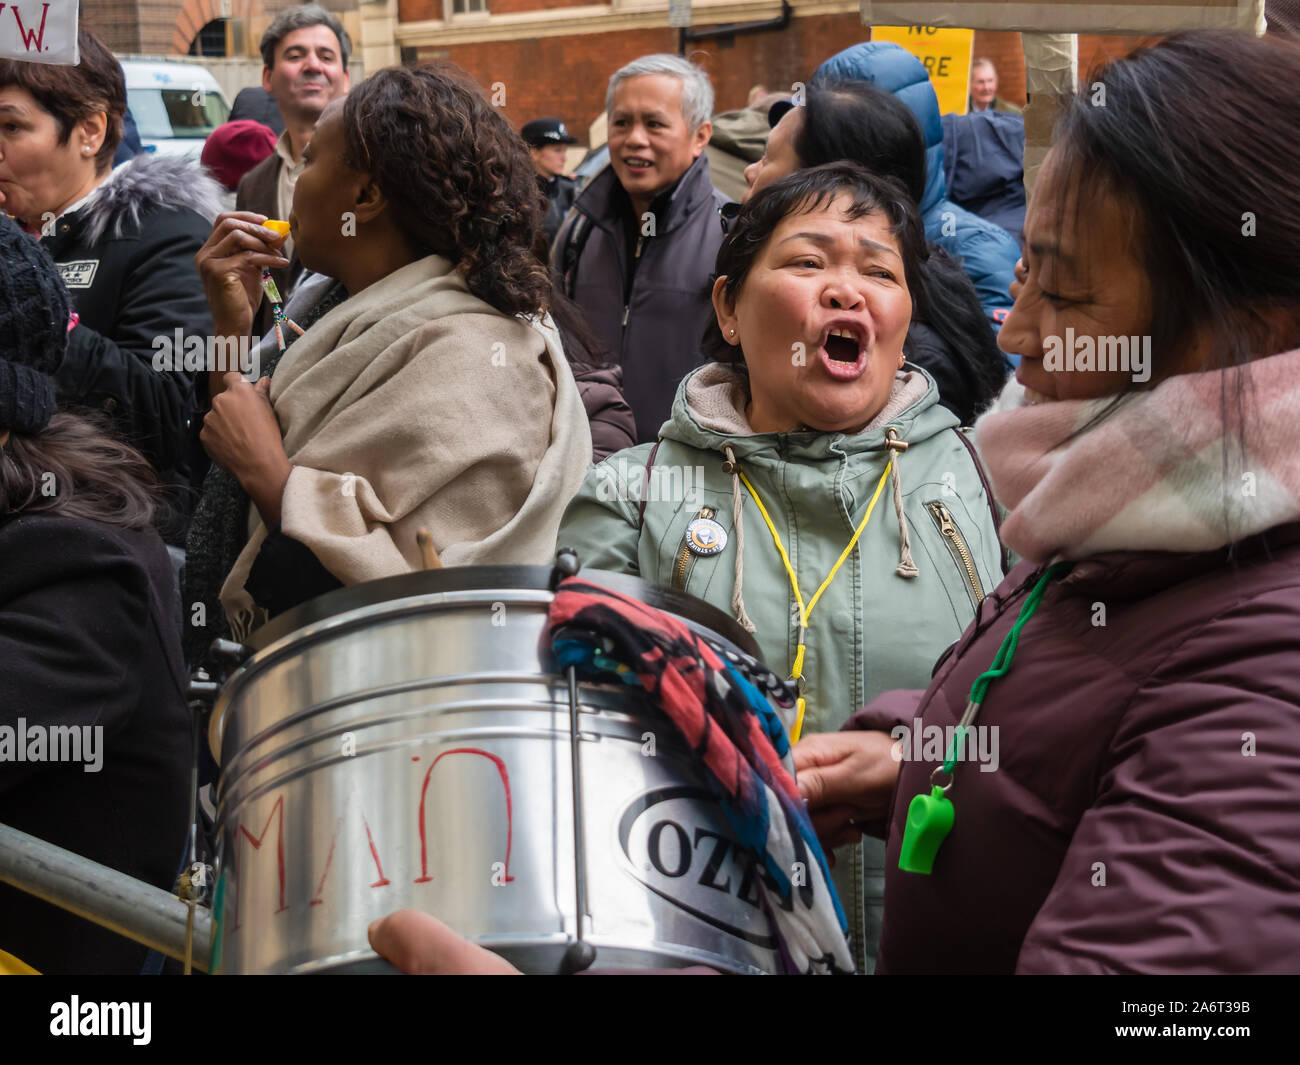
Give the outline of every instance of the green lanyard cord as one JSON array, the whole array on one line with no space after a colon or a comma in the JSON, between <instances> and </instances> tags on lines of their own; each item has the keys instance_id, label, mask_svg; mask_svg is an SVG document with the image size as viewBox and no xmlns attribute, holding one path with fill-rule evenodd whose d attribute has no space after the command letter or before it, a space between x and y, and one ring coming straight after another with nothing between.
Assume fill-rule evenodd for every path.
<instances>
[{"instance_id":1,"label":"green lanyard cord","mask_svg":"<svg viewBox=\"0 0 1300 1065\"><path fill-rule=\"evenodd\" d=\"M914 796L909 805L897 867L906 872L927 875L931 873L937 852L952 829L955 818L954 806L946 794L951 787L957 752L987 693L990 683L1008 672L1015 655L1021 631L1037 610L1051 580L1068 572L1075 563L1067 561L1053 564L1044 571L1027 597L1016 620L1002 642L991 667L975 679L970 692L970 700L954 733L952 743L944 763L931 774L929 795L923 792ZM936 779L941 773L949 778L948 785L940 785Z\"/></svg>"},{"instance_id":2,"label":"green lanyard cord","mask_svg":"<svg viewBox=\"0 0 1300 1065\"><path fill-rule=\"evenodd\" d=\"M972 685L969 702L961 722L954 732L952 743L942 767L944 774L951 774L956 764L956 752L963 741L968 728L983 701L992 682L1009 671L1017 649L1021 631L1037 610L1051 580L1069 572L1074 564L1071 560L1053 564L1046 569L1027 597L1015 622L1002 642L990 668L978 676Z\"/></svg>"}]
</instances>

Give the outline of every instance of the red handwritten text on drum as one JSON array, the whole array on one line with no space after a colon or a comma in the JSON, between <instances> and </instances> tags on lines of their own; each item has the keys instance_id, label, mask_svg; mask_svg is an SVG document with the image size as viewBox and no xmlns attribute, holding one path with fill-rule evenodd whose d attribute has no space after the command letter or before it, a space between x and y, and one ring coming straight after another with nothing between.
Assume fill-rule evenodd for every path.
<instances>
[{"instance_id":1,"label":"red handwritten text on drum","mask_svg":"<svg viewBox=\"0 0 1300 1065\"><path fill-rule=\"evenodd\" d=\"M355 795L355 790L348 798L343 814L337 819L326 859L325 867L314 895L310 902L312 906L320 905L323 901L322 891L331 866L338 835L346 817L347 810ZM365 829L368 844L379 878L370 885L371 889L387 885L392 882L385 877L380 860L367 819L362 813L362 822Z\"/></svg>"},{"instance_id":2,"label":"red handwritten text on drum","mask_svg":"<svg viewBox=\"0 0 1300 1065\"><path fill-rule=\"evenodd\" d=\"M246 838L255 849L260 850L273 819L276 821L276 850L279 906L274 912L278 914L288 909L285 900L285 871L283 829L283 796L278 796L275 801L260 834L255 838L241 822L234 836L235 842L234 860L236 889L232 897L232 907L233 911L232 930L239 929L238 904L239 864L238 860L239 848L242 838Z\"/></svg>"},{"instance_id":3,"label":"red handwritten text on drum","mask_svg":"<svg viewBox=\"0 0 1300 1065\"><path fill-rule=\"evenodd\" d=\"M234 849L231 860L234 885L229 897L232 931L240 929L239 910L241 892L240 857L244 840L260 852L274 826L275 839L277 906L273 913L280 914L291 908L286 901L286 870L284 832L285 797L281 794L276 796L260 832L255 836L241 820L233 833ZM477 755L490 761L496 769L503 788L506 819L506 841L503 883L516 880L509 872L513 838L513 799L508 767L500 757L482 749L463 747L440 752L424 775L419 797L420 874L413 882L419 884L433 880L429 870L425 807L431 777L440 760L450 755ZM331 871L339 836L357 799L354 790L346 800L343 810L336 820L322 871L309 901L310 906L323 905L325 885ZM358 808L376 878L369 886L373 889L388 886L392 882L384 872L383 863L366 813Z\"/></svg>"},{"instance_id":4,"label":"red handwritten text on drum","mask_svg":"<svg viewBox=\"0 0 1300 1065\"><path fill-rule=\"evenodd\" d=\"M429 882L433 878L428 874L426 836L425 800L431 775L439 762L446 756L460 754L474 754L489 759L496 766L503 785L506 809L507 827L507 839L504 865L505 873L504 880L509 883L514 879L509 873L509 866L512 843L513 821L512 798L508 770L503 760L497 756L477 748L455 748L439 754L425 774L421 790L419 812L419 829L421 853L421 875L413 882L420 883Z\"/></svg>"}]
</instances>

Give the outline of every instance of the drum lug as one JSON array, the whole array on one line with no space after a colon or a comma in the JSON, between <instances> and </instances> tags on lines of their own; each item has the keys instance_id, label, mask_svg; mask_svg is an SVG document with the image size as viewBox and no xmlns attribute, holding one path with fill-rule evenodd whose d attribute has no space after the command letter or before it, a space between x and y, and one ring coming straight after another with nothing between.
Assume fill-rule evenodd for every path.
<instances>
[{"instance_id":1,"label":"drum lug","mask_svg":"<svg viewBox=\"0 0 1300 1065\"><path fill-rule=\"evenodd\" d=\"M229 670L239 667L253 654L252 650L243 644L222 638L218 638L213 640L208 650L207 657L207 662L217 666L225 667Z\"/></svg>"},{"instance_id":2,"label":"drum lug","mask_svg":"<svg viewBox=\"0 0 1300 1065\"><path fill-rule=\"evenodd\" d=\"M577 574L581 566L580 560L575 549L570 547L562 547L557 551L556 560L549 583L549 590L553 592L563 579Z\"/></svg>"},{"instance_id":3,"label":"drum lug","mask_svg":"<svg viewBox=\"0 0 1300 1065\"><path fill-rule=\"evenodd\" d=\"M561 972L566 975L576 974L590 967L596 959L596 949L589 943L581 939L570 944L566 950L561 962Z\"/></svg>"}]
</instances>

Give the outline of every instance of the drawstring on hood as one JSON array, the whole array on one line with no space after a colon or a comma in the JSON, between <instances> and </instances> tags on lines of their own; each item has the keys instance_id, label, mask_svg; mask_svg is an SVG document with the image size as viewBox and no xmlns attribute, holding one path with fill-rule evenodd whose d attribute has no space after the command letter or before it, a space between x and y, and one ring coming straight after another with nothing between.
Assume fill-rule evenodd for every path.
<instances>
[{"instance_id":1,"label":"drawstring on hood","mask_svg":"<svg viewBox=\"0 0 1300 1065\"><path fill-rule=\"evenodd\" d=\"M733 526L736 538L736 552L734 585L731 605L739 624L749 633L756 633L756 627L746 613L743 600L743 565L744 543L743 520L743 498L734 451L731 445L725 445L726 460L723 464L723 471L731 476L733 497Z\"/></svg>"},{"instance_id":2,"label":"drawstring on hood","mask_svg":"<svg viewBox=\"0 0 1300 1065\"><path fill-rule=\"evenodd\" d=\"M748 632L753 633L757 630L745 610L743 598L743 565L744 543L743 518L743 497L738 466L732 445L728 444L723 446L727 459L722 465L723 471L731 477L733 501L733 527L736 539L736 552L734 584L731 606L739 624ZM886 446L892 453L890 467L893 500L899 525L900 545L899 563L894 572L900 577L914 579L920 575L911 553L909 530L903 504L900 467L901 454L911 445L900 439L898 429L891 426L886 431Z\"/></svg>"},{"instance_id":3,"label":"drawstring on hood","mask_svg":"<svg viewBox=\"0 0 1300 1065\"><path fill-rule=\"evenodd\" d=\"M731 367L715 363L701 368L685 379L672 422L663 429L664 436L715 450L720 445L726 457L721 470L731 478L736 556L731 609L739 624L752 634L757 629L748 615L743 600L744 495L736 449L726 438L737 442L743 454L749 440L766 434L755 434L746 415L748 396L743 378ZM884 432L884 443L889 453L893 503L899 523L900 551L895 574L909 580L920 575L911 551L909 526L905 515L900 466L901 453L911 445L900 437L905 430L912 436L918 428L905 417L902 428L891 422L925 402L927 409L938 400L926 402L935 387L923 372L911 367L897 374L887 402L867 426L854 435L821 434L827 439L854 440L868 433ZM928 435L927 428L920 429L923 440ZM669 432L670 428L681 428L685 432ZM952 417L940 410L945 419Z\"/></svg>"},{"instance_id":4,"label":"drawstring on hood","mask_svg":"<svg viewBox=\"0 0 1300 1065\"><path fill-rule=\"evenodd\" d=\"M909 531L903 505L901 486L901 455L910 445L899 438L899 431L894 427L889 427L886 431L886 445L893 453L891 470L892 478L893 498L899 524L900 546L900 559L894 574L910 580L919 576L919 571L911 555Z\"/></svg>"}]
</instances>

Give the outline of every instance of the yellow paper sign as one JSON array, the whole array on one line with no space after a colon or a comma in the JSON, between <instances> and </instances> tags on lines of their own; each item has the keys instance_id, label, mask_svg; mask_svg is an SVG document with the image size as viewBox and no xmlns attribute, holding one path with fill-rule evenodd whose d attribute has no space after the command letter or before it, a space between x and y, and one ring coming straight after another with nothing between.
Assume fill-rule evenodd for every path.
<instances>
[{"instance_id":1,"label":"yellow paper sign","mask_svg":"<svg viewBox=\"0 0 1300 1065\"><path fill-rule=\"evenodd\" d=\"M929 26L873 26L871 40L896 43L918 58L925 67L936 92L941 113L967 113L970 71L972 59L974 31L969 29L954 29Z\"/></svg>"}]
</instances>

